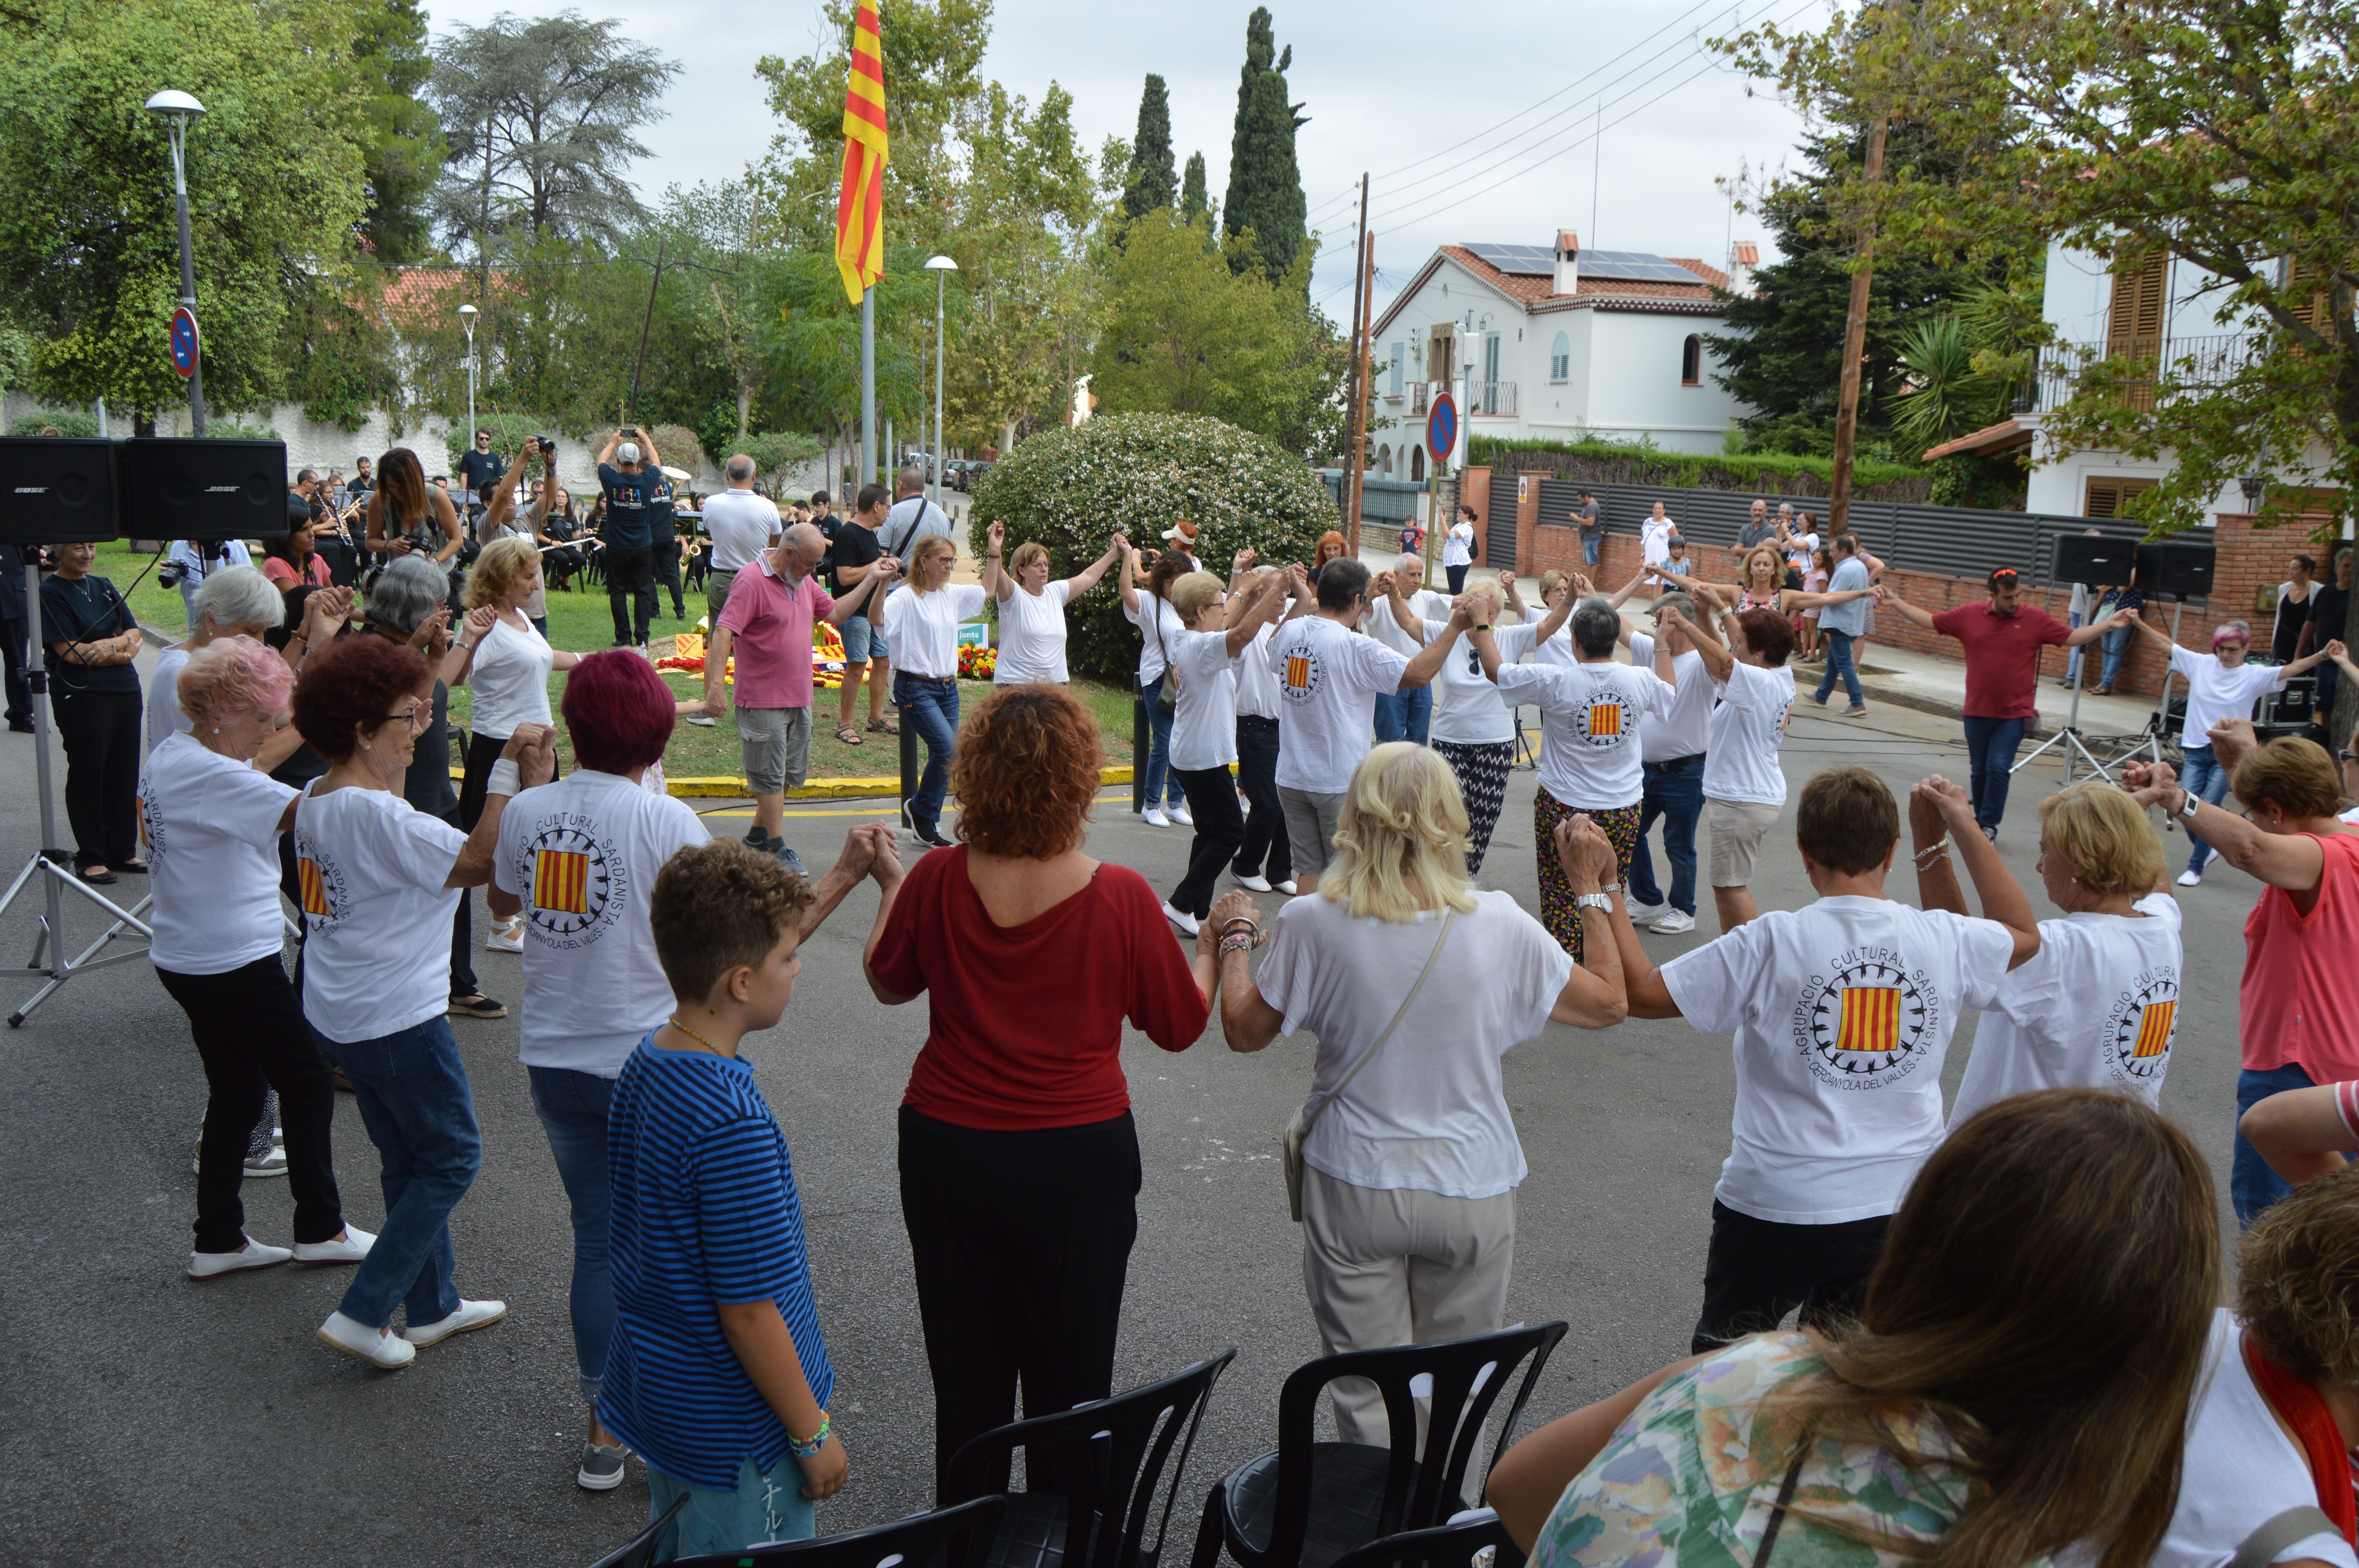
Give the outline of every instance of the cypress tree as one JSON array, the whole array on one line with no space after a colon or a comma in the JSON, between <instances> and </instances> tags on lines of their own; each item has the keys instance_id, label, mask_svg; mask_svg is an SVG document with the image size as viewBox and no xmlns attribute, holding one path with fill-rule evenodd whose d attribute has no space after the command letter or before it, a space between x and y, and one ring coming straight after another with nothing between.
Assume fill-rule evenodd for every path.
<instances>
[{"instance_id":1,"label":"cypress tree","mask_svg":"<svg viewBox=\"0 0 2359 1568\"><path fill-rule=\"evenodd\" d=\"M1255 236L1254 254L1235 255L1232 264L1240 271L1256 265L1273 281L1284 276L1304 243L1307 203L1300 186L1295 133L1306 121L1288 102L1285 73L1290 64L1290 47L1281 55L1275 49L1271 12L1258 5L1249 17L1246 59L1242 69L1228 185L1222 215L1223 232L1231 237L1249 229Z\"/></svg>"},{"instance_id":2,"label":"cypress tree","mask_svg":"<svg viewBox=\"0 0 2359 1568\"><path fill-rule=\"evenodd\" d=\"M1186 165L1180 197L1180 215L1183 221L1191 223L1208 214L1210 205L1207 185L1207 173L1203 155L1199 151L1191 154Z\"/></svg>"},{"instance_id":3,"label":"cypress tree","mask_svg":"<svg viewBox=\"0 0 2359 1568\"><path fill-rule=\"evenodd\" d=\"M1133 219L1174 204L1176 189L1167 85L1162 76L1149 73L1145 80L1124 203L1125 217Z\"/></svg>"}]
</instances>

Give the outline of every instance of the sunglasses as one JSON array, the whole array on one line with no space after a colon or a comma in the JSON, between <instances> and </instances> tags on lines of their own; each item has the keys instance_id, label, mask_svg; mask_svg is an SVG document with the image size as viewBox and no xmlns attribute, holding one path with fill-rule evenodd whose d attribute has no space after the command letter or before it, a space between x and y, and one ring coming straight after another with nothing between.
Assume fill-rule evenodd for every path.
<instances>
[{"instance_id":1,"label":"sunglasses","mask_svg":"<svg viewBox=\"0 0 2359 1568\"><path fill-rule=\"evenodd\" d=\"M2019 580L2019 572L2013 568L2004 568L1992 573L1993 583L2013 583Z\"/></svg>"}]
</instances>

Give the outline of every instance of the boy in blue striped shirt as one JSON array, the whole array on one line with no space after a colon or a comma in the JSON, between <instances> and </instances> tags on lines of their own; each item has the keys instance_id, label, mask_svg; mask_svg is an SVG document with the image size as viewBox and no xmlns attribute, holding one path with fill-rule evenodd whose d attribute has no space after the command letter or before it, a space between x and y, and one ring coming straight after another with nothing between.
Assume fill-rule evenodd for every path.
<instances>
[{"instance_id":1,"label":"boy in blue striped shirt","mask_svg":"<svg viewBox=\"0 0 2359 1568\"><path fill-rule=\"evenodd\" d=\"M632 1054L617 1081L607 1122L612 1179L611 1267L617 1314L598 1419L648 1464L653 1519L685 1495L689 1505L658 1541L655 1562L814 1535L813 1505L844 1486L849 1461L826 1416L833 1379L812 1298L798 1194L783 1134L737 1049L741 1036L775 1026L793 993L799 942L875 862L879 829L862 828L816 892L776 860L731 838L679 849L658 875L648 908L658 957L676 996L677 1011Z\"/></svg>"}]
</instances>

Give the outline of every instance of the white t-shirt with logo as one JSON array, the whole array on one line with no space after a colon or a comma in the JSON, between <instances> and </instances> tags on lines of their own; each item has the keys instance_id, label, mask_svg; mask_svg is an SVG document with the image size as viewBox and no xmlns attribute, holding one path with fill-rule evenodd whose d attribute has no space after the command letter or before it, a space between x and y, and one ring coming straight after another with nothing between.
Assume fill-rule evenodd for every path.
<instances>
[{"instance_id":1,"label":"white t-shirt with logo","mask_svg":"<svg viewBox=\"0 0 2359 1568\"><path fill-rule=\"evenodd\" d=\"M1141 629L1142 643L1138 667L1138 684L1143 687L1158 680L1165 668L1167 651L1185 627L1176 609L1167 600L1157 598L1142 588L1136 590L1138 609L1125 605L1125 618ZM1157 619L1151 626L1145 614L1149 606L1156 608Z\"/></svg>"},{"instance_id":2,"label":"white t-shirt with logo","mask_svg":"<svg viewBox=\"0 0 2359 1568\"><path fill-rule=\"evenodd\" d=\"M150 676L146 707L147 742L151 754L171 735L190 733L192 727L178 702L177 679L189 662L191 651L186 646L168 648L159 654Z\"/></svg>"},{"instance_id":3,"label":"white t-shirt with logo","mask_svg":"<svg viewBox=\"0 0 2359 1568\"><path fill-rule=\"evenodd\" d=\"M676 850L710 840L704 823L689 806L614 773L582 769L562 779L519 792L502 811L493 868L493 885L523 900L524 949L519 1061L614 1078L641 1039L670 1015L675 999L657 958L649 921L649 903L657 873Z\"/></svg>"},{"instance_id":4,"label":"white t-shirt with logo","mask_svg":"<svg viewBox=\"0 0 2359 1568\"><path fill-rule=\"evenodd\" d=\"M2188 1429L2181 1479L2174 1512L2152 1563L2154 1568L2227 1568L2245 1537L2278 1514L2297 1507L2316 1507L2318 1492L2303 1453L2279 1425L2253 1379L2243 1351L2241 1326L2228 1308L2215 1309ZM2339 1533L2324 1532L2290 1543L2270 1559L2275 1563L2311 1559L2343 1568L2359 1568L2359 1555Z\"/></svg>"},{"instance_id":5,"label":"white t-shirt with logo","mask_svg":"<svg viewBox=\"0 0 2359 1568\"><path fill-rule=\"evenodd\" d=\"M2182 958L2181 913L2175 897L2156 892L2134 903L2138 917L2082 913L2040 922L2041 950L2007 976L1979 1025L1950 1119L1952 1127L1996 1100L2041 1088L2087 1087L2126 1095L2158 1108L2175 1036Z\"/></svg>"},{"instance_id":6,"label":"white t-shirt with logo","mask_svg":"<svg viewBox=\"0 0 2359 1568\"><path fill-rule=\"evenodd\" d=\"M1961 1010L1991 1008L2014 955L2012 935L1996 922L1917 909L1885 898L1829 896L1799 910L1770 912L1662 967L1660 978L1687 1021L1701 1033L1733 1033L1736 1088L1732 1147L1714 1193L1720 1202L1756 1219L1824 1226L1891 1214L1897 1208L1919 1167L1944 1136L1940 1071Z\"/></svg>"},{"instance_id":7,"label":"white t-shirt with logo","mask_svg":"<svg viewBox=\"0 0 2359 1568\"><path fill-rule=\"evenodd\" d=\"M1471 637L1461 635L1452 645L1430 684L1434 694L1430 730L1430 739L1458 744L1493 744L1512 741L1515 737L1514 716L1506 699L1483 670L1479 654ZM1429 642L1440 638L1449 629L1446 620L1426 620L1422 624Z\"/></svg>"},{"instance_id":8,"label":"white t-shirt with logo","mask_svg":"<svg viewBox=\"0 0 2359 1568\"><path fill-rule=\"evenodd\" d=\"M185 732L168 736L151 753L138 785L139 819L154 903L148 955L155 967L179 975L219 975L280 953L283 946L277 835L278 823L296 791L244 762L213 752Z\"/></svg>"},{"instance_id":9,"label":"white t-shirt with logo","mask_svg":"<svg viewBox=\"0 0 2359 1568\"><path fill-rule=\"evenodd\" d=\"M2265 693L2285 687L2288 679L2283 667L2246 663L2232 669L2214 655L2173 645L2169 658L2171 671L2188 679L2189 689L2180 740L2183 747L2211 746L2210 727L2223 718L2251 719L2255 702Z\"/></svg>"},{"instance_id":10,"label":"white t-shirt with logo","mask_svg":"<svg viewBox=\"0 0 2359 1568\"><path fill-rule=\"evenodd\" d=\"M1541 1033L1573 967L1569 955L1506 892L1477 892L1478 907L1453 919L1447 946L1384 1049L1319 1116L1303 1148L1306 1163L1340 1181L1370 1189L1415 1188L1466 1199L1512 1191L1527 1171L1504 1093L1500 1060L1507 1050ZM1352 917L1342 904L1316 895L1289 901L1279 912L1266 957L1256 977L1265 999L1284 1015L1283 1033L1309 1030L1319 1039L1308 1109L1318 1108L1376 1041L1433 953L1439 916L1421 912L1412 924Z\"/></svg>"},{"instance_id":11,"label":"white t-shirt with logo","mask_svg":"<svg viewBox=\"0 0 2359 1568\"><path fill-rule=\"evenodd\" d=\"M1662 716L1642 719L1639 728L1642 762L1659 763L1706 753L1708 743L1708 721L1714 705L1714 690L1701 654L1691 650L1673 655L1676 691ZM1651 634L1633 632L1628 643L1635 666L1651 670L1654 665L1655 639Z\"/></svg>"},{"instance_id":12,"label":"white t-shirt with logo","mask_svg":"<svg viewBox=\"0 0 2359 1568\"><path fill-rule=\"evenodd\" d=\"M711 540L710 569L732 573L745 568L781 535L782 520L777 505L750 491L732 490L708 496L702 506L702 524Z\"/></svg>"},{"instance_id":13,"label":"white t-shirt with logo","mask_svg":"<svg viewBox=\"0 0 2359 1568\"><path fill-rule=\"evenodd\" d=\"M1540 784L1561 804L1577 811L1616 809L1640 802L1644 779L1637 737L1640 719L1665 712L1675 693L1650 669L1608 661L1565 667L1538 665L1502 665L1498 672L1498 688L1511 702L1532 702L1541 709L1543 738L1538 771Z\"/></svg>"},{"instance_id":14,"label":"white t-shirt with logo","mask_svg":"<svg viewBox=\"0 0 2359 1568\"><path fill-rule=\"evenodd\" d=\"M475 647L466 678L473 696L470 727L473 733L490 739L506 741L523 724L549 725L552 721L548 686L553 665L553 649L543 635L528 624L520 629L498 619Z\"/></svg>"},{"instance_id":15,"label":"white t-shirt with logo","mask_svg":"<svg viewBox=\"0 0 2359 1568\"><path fill-rule=\"evenodd\" d=\"M1066 653L1069 633L1063 610L1071 599L1071 579L1050 579L1037 595L1017 585L1007 598L998 600L1000 643L995 669L995 684L1068 684L1069 678Z\"/></svg>"},{"instance_id":16,"label":"white t-shirt with logo","mask_svg":"<svg viewBox=\"0 0 2359 1568\"><path fill-rule=\"evenodd\" d=\"M1267 649L1279 626L1274 622L1260 628L1234 664L1236 681L1236 711L1241 717L1248 715L1274 720L1278 719L1280 705L1277 677L1270 666Z\"/></svg>"},{"instance_id":17,"label":"white t-shirt with logo","mask_svg":"<svg viewBox=\"0 0 2359 1568\"><path fill-rule=\"evenodd\" d=\"M1181 632L1170 646L1170 658L1182 677L1169 743L1169 763L1173 769L1192 772L1229 765L1236 761L1235 723L1237 683L1234 664L1226 652L1226 632Z\"/></svg>"},{"instance_id":18,"label":"white t-shirt with logo","mask_svg":"<svg viewBox=\"0 0 2359 1568\"><path fill-rule=\"evenodd\" d=\"M1406 658L1413 658L1422 646L1394 619L1389 597L1372 594L1363 625L1366 633ZM1417 589L1403 596L1413 616L1422 622L1447 621L1451 613L1451 601L1448 596L1430 589Z\"/></svg>"},{"instance_id":19,"label":"white t-shirt with logo","mask_svg":"<svg viewBox=\"0 0 2359 1568\"><path fill-rule=\"evenodd\" d=\"M1312 794L1342 794L1348 790L1352 774L1372 747L1375 698L1397 690L1409 660L1376 641L1313 612L1283 622L1267 646L1266 664L1277 678L1281 709L1281 748L1276 780L1279 785Z\"/></svg>"},{"instance_id":20,"label":"white t-shirt with logo","mask_svg":"<svg viewBox=\"0 0 2359 1568\"><path fill-rule=\"evenodd\" d=\"M1796 698L1796 679L1789 667L1764 668L1733 661L1728 679L1717 686L1720 701L1709 716L1703 791L1707 798L1727 802L1782 806L1787 798L1787 782L1779 761L1786 723Z\"/></svg>"},{"instance_id":21,"label":"white t-shirt with logo","mask_svg":"<svg viewBox=\"0 0 2359 1568\"><path fill-rule=\"evenodd\" d=\"M299 802L293 832L300 899L307 932L303 956L303 1002L306 1020L330 1040L348 1044L381 1038L446 1014L451 997L448 929L462 891L444 887L468 836L439 818L418 812L398 793L350 787L315 795L316 780Z\"/></svg>"},{"instance_id":22,"label":"white t-shirt with logo","mask_svg":"<svg viewBox=\"0 0 2359 1568\"><path fill-rule=\"evenodd\" d=\"M979 584L947 584L921 595L904 582L892 590L884 608L885 628L892 651L892 667L897 672L936 678L955 678L958 672L958 626L981 611L986 594Z\"/></svg>"}]
</instances>

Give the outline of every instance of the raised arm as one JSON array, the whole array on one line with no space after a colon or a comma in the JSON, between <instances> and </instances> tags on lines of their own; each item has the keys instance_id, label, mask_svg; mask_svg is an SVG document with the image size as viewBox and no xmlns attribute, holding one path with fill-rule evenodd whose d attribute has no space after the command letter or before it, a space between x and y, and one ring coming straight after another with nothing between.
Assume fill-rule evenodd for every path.
<instances>
[{"instance_id":1,"label":"raised arm","mask_svg":"<svg viewBox=\"0 0 2359 1568\"><path fill-rule=\"evenodd\" d=\"M1003 569L1002 559L1005 534L1005 522L995 520L986 527L987 552L979 580L988 598L998 602L1006 602L1016 590L1016 582Z\"/></svg>"},{"instance_id":2,"label":"raised arm","mask_svg":"<svg viewBox=\"0 0 2359 1568\"><path fill-rule=\"evenodd\" d=\"M1512 570L1502 570L1498 575L1498 580L1504 599L1505 608L1514 613L1518 622L1529 618L1529 611L1518 594L1516 578Z\"/></svg>"},{"instance_id":3,"label":"raised arm","mask_svg":"<svg viewBox=\"0 0 2359 1568\"><path fill-rule=\"evenodd\" d=\"M1934 629L1934 614L1912 604L1889 589L1879 588L1875 592L1876 603L1895 609L1914 624L1929 630Z\"/></svg>"},{"instance_id":4,"label":"raised arm","mask_svg":"<svg viewBox=\"0 0 2359 1568\"><path fill-rule=\"evenodd\" d=\"M1136 550L1125 545L1123 548L1119 586L1125 611L1135 618L1140 611L1139 592L1136 581L1138 555Z\"/></svg>"},{"instance_id":5,"label":"raised arm","mask_svg":"<svg viewBox=\"0 0 2359 1568\"><path fill-rule=\"evenodd\" d=\"M1126 540L1117 533L1110 543L1107 551L1083 571L1067 579L1068 600L1077 598L1094 588L1126 548Z\"/></svg>"},{"instance_id":6,"label":"raised arm","mask_svg":"<svg viewBox=\"0 0 2359 1568\"><path fill-rule=\"evenodd\" d=\"M831 624L840 627L853 618L867 615L873 622L882 617L881 599L891 591L900 564L895 557L883 557L841 596L834 599L824 619Z\"/></svg>"},{"instance_id":7,"label":"raised arm","mask_svg":"<svg viewBox=\"0 0 2359 1568\"><path fill-rule=\"evenodd\" d=\"M2199 801L2193 819L2179 818L2231 864L2258 880L2297 895L2297 903L2318 890L2323 876L2323 852L2318 841L2306 834L2284 835L2264 833L2239 812ZM2123 785L2141 806L2158 806L2175 818L2188 801L2188 792L2180 786L2176 773L2168 764L2131 762L2124 768Z\"/></svg>"},{"instance_id":8,"label":"raised arm","mask_svg":"<svg viewBox=\"0 0 2359 1568\"><path fill-rule=\"evenodd\" d=\"M1409 606L1402 591L1401 577L1396 572L1381 573L1378 580L1385 594L1389 612L1396 626L1421 648L1428 641L1424 629L1423 618Z\"/></svg>"},{"instance_id":9,"label":"raised arm","mask_svg":"<svg viewBox=\"0 0 2359 1568\"><path fill-rule=\"evenodd\" d=\"M2135 616L2126 611L2117 611L2097 625L2103 631L2111 631L2125 623L2132 625L2162 650L2167 658L2175 644L2168 632L2156 623L2147 622L2143 616ZM2084 626L2081 631L2092 630Z\"/></svg>"},{"instance_id":10,"label":"raised arm","mask_svg":"<svg viewBox=\"0 0 2359 1568\"><path fill-rule=\"evenodd\" d=\"M619 428L610 433L595 460L597 465L603 466L610 464L622 438Z\"/></svg>"},{"instance_id":11,"label":"raised arm","mask_svg":"<svg viewBox=\"0 0 2359 1568\"><path fill-rule=\"evenodd\" d=\"M467 612L461 632L453 636L443 656L438 674L446 687L455 690L464 686L471 668L473 650L496 622L498 611L489 606L480 606Z\"/></svg>"},{"instance_id":12,"label":"raised arm","mask_svg":"<svg viewBox=\"0 0 2359 1568\"><path fill-rule=\"evenodd\" d=\"M1408 689L1427 686L1439 672L1455 639L1473 625L1472 613L1462 603L1455 607L1441 634L1432 639L1409 663L1399 682L1401 688Z\"/></svg>"},{"instance_id":13,"label":"raised arm","mask_svg":"<svg viewBox=\"0 0 2359 1568\"><path fill-rule=\"evenodd\" d=\"M1924 782L1911 788L1908 803L1911 839L1912 860L1915 865L1921 908L1964 915L1970 913L1946 843L1949 827L1940 804Z\"/></svg>"},{"instance_id":14,"label":"raised arm","mask_svg":"<svg viewBox=\"0 0 2359 1568\"><path fill-rule=\"evenodd\" d=\"M2280 667L2278 683L2281 687L2285 681L2308 673L2320 663L2331 657L2337 659L2339 666L2347 671L2352 667L2347 656L2337 652L2344 648L2339 640L2330 641L2326 646L2294 660Z\"/></svg>"},{"instance_id":15,"label":"raised arm","mask_svg":"<svg viewBox=\"0 0 2359 1568\"><path fill-rule=\"evenodd\" d=\"M1716 639L1704 622L1688 620L1674 608L1667 608L1658 613L1658 622L1666 627L1682 630L1703 661L1709 678L1718 684L1728 679L1734 662L1734 656L1727 647ZM1658 651L1661 639L1658 639Z\"/></svg>"},{"instance_id":16,"label":"raised arm","mask_svg":"<svg viewBox=\"0 0 2359 1568\"><path fill-rule=\"evenodd\" d=\"M447 889L469 889L490 882L502 811L514 791L502 792L496 785L485 797L481 817L456 857L443 886ZM500 762L513 763L517 771L520 789L549 783L555 773L555 730L549 726L522 723L511 736L501 752Z\"/></svg>"},{"instance_id":17,"label":"raised arm","mask_svg":"<svg viewBox=\"0 0 2359 1568\"><path fill-rule=\"evenodd\" d=\"M1627 911L1625 890L1618 886L1609 895L1613 903L1610 925L1621 965L1628 1017L1657 1020L1682 1017L1680 1010L1663 982L1658 970L1645 952Z\"/></svg>"},{"instance_id":18,"label":"raised arm","mask_svg":"<svg viewBox=\"0 0 2359 1568\"><path fill-rule=\"evenodd\" d=\"M1225 655L1233 660L1240 656L1264 626L1273 622L1283 601L1278 592L1283 579L1275 573L1262 578L1242 595L1231 597L1225 640Z\"/></svg>"},{"instance_id":19,"label":"raised arm","mask_svg":"<svg viewBox=\"0 0 2359 1568\"><path fill-rule=\"evenodd\" d=\"M1982 904L1983 917L2006 927L2014 940L2014 952L2007 968L2017 968L2038 954L2040 943L2038 923L2027 895L2006 870L1993 843L1980 831L1965 787L1934 774L1916 787L1931 793Z\"/></svg>"},{"instance_id":20,"label":"raised arm","mask_svg":"<svg viewBox=\"0 0 2359 1568\"><path fill-rule=\"evenodd\" d=\"M643 449L642 472L650 471L661 467L661 460L651 434L645 427L637 430L636 440Z\"/></svg>"},{"instance_id":21,"label":"raised arm","mask_svg":"<svg viewBox=\"0 0 2359 1568\"><path fill-rule=\"evenodd\" d=\"M1579 910L1583 939L1582 960L1569 977L1550 1011L1552 1021L1592 1029L1610 1027L1624 1021L1629 1011L1620 951L1612 935L1612 912L1589 905ZM1553 833L1555 852L1576 896L1600 893L1616 877L1618 862L1612 842L1586 814L1578 814L1557 824Z\"/></svg>"}]
</instances>

